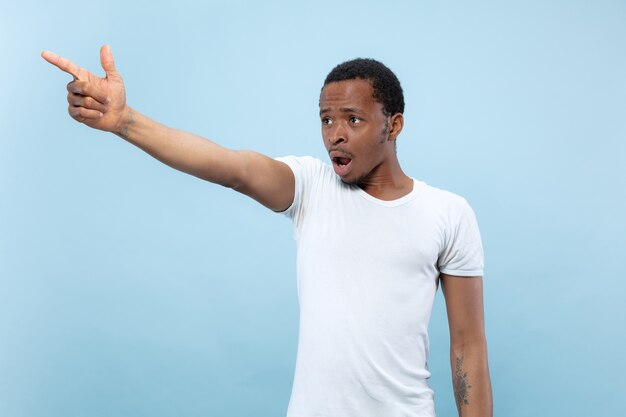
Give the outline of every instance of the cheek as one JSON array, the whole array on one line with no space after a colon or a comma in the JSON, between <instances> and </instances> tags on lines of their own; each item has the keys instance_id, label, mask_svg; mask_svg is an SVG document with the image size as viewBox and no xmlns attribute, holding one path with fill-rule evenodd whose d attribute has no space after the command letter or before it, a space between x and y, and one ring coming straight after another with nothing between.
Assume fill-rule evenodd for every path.
<instances>
[{"instance_id":1,"label":"cheek","mask_svg":"<svg viewBox=\"0 0 626 417\"><path fill-rule=\"evenodd\" d=\"M367 138L367 141L364 141L362 148L362 152L372 159L376 159L380 157L384 152L386 141L384 137L378 132L370 132Z\"/></svg>"}]
</instances>

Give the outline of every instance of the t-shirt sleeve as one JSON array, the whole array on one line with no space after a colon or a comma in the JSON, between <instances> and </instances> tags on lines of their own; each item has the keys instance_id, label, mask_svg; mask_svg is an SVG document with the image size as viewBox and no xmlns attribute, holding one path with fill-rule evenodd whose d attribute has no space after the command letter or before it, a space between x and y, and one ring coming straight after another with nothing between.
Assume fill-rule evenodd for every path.
<instances>
[{"instance_id":1,"label":"t-shirt sleeve","mask_svg":"<svg viewBox=\"0 0 626 417\"><path fill-rule=\"evenodd\" d=\"M482 276L484 268L484 256L480 233L475 215L473 211L465 199L460 198L459 202L449 209L449 226L447 232L443 249L440 254L438 262L438 267L440 272L450 275L461 276Z\"/></svg>"},{"instance_id":2,"label":"t-shirt sleeve","mask_svg":"<svg viewBox=\"0 0 626 417\"><path fill-rule=\"evenodd\" d=\"M318 161L310 157L285 156L274 158L277 160L286 163L290 168L294 174L295 180L294 199L290 207L281 213L292 220L297 230L304 216L305 209L310 192L310 184L315 174Z\"/></svg>"}]
</instances>

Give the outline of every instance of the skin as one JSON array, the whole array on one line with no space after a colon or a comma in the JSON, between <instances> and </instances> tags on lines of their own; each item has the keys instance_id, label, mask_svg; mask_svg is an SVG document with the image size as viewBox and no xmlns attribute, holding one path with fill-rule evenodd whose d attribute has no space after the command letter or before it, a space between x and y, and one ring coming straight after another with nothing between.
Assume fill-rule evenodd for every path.
<instances>
[{"instance_id":1,"label":"skin","mask_svg":"<svg viewBox=\"0 0 626 417\"><path fill-rule=\"evenodd\" d=\"M251 197L272 210L281 211L289 207L293 201L295 180L292 172L286 164L255 152L247 151L237 151L226 149L211 141L193 134L165 126L148 118L127 105L124 85L122 78L116 69L110 47L102 46L100 53L101 63L106 75L102 78L68 60L48 51L41 52L43 58L63 71L73 76L74 80L67 85L68 95L68 112L72 118L92 128L114 133L167 165L205 180L231 188Z\"/></svg>"},{"instance_id":2,"label":"skin","mask_svg":"<svg viewBox=\"0 0 626 417\"><path fill-rule=\"evenodd\" d=\"M488 364L487 346L484 328L484 317L482 277L463 277L441 274L440 278L445 299L450 333L450 357L454 392L459 416L468 417L493 416L493 405L491 385Z\"/></svg>"},{"instance_id":3,"label":"skin","mask_svg":"<svg viewBox=\"0 0 626 417\"><path fill-rule=\"evenodd\" d=\"M247 195L274 211L286 210L293 202L295 180L292 172L286 164L252 151L237 151L226 149L211 141L196 135L167 127L148 118L127 105L124 83L116 68L110 48L104 45L100 52L101 64L106 77L100 77L66 59L48 51L42 52L42 58L75 78L67 86L68 112L72 118L90 127L116 134L169 166L211 182L225 186ZM344 182L357 185L374 197L384 200L397 199L411 192L414 181L401 170L395 149L395 142L402 129L404 121L402 113L388 115L384 113L382 104L374 100L370 81L357 79L330 83L323 88L320 97L320 116L323 142L336 172ZM460 417L492 417L492 402L484 327L482 291L482 277L459 277L442 274L440 278L446 302L451 340L450 350L453 382ZM344 167L339 163L349 161Z\"/></svg>"},{"instance_id":4,"label":"skin","mask_svg":"<svg viewBox=\"0 0 626 417\"><path fill-rule=\"evenodd\" d=\"M402 129L404 121L403 115L399 113L388 116L384 114L382 104L374 100L372 86L370 81L358 79L330 83L323 88L320 98L320 113L323 142L337 173L344 182L358 185L372 196L385 200L393 200L411 192L414 181L402 171L395 150L395 142ZM350 162L344 172L338 172L337 163L332 159L341 157L349 158Z\"/></svg>"}]
</instances>

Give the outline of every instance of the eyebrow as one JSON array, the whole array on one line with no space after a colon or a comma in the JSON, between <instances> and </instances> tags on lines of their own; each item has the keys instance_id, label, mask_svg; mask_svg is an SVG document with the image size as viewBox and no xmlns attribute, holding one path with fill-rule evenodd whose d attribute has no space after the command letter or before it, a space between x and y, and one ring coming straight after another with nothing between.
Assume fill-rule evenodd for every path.
<instances>
[{"instance_id":1,"label":"eyebrow","mask_svg":"<svg viewBox=\"0 0 626 417\"><path fill-rule=\"evenodd\" d=\"M339 111L343 113L350 113L363 114L363 111L357 108L343 107L338 109L340 110ZM322 115L330 112L332 110L329 108L323 108L325 109L321 109L319 114Z\"/></svg>"}]
</instances>

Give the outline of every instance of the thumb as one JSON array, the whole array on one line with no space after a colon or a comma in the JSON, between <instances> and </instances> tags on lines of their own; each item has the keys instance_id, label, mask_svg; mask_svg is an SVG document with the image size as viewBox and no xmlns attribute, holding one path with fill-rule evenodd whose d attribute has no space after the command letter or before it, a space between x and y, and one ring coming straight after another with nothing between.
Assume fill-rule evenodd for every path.
<instances>
[{"instance_id":1,"label":"thumb","mask_svg":"<svg viewBox=\"0 0 626 417\"><path fill-rule=\"evenodd\" d=\"M115 67L114 60L111 50L110 45L103 45L100 51L100 58L102 67L106 73L107 77L112 76L116 76L118 75Z\"/></svg>"}]
</instances>

